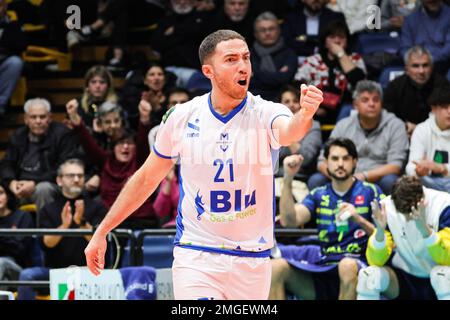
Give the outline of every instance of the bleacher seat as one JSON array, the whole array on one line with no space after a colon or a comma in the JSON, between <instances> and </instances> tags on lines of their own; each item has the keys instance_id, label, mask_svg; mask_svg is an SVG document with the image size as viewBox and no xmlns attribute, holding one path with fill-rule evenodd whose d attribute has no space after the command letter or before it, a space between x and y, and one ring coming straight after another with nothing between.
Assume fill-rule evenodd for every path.
<instances>
[{"instance_id":1,"label":"bleacher seat","mask_svg":"<svg viewBox=\"0 0 450 320\"><path fill-rule=\"evenodd\" d=\"M172 266L173 258L173 248L174 236L148 236L144 238L142 251L143 251L142 261L143 265L152 267L157 268L169 268Z\"/></svg>"},{"instance_id":2,"label":"bleacher seat","mask_svg":"<svg viewBox=\"0 0 450 320\"><path fill-rule=\"evenodd\" d=\"M396 54L400 48L400 37L398 33L392 32L381 32L377 33L363 33L358 36L357 45L357 51L364 55L376 52L385 52L393 54Z\"/></svg>"},{"instance_id":3,"label":"bleacher seat","mask_svg":"<svg viewBox=\"0 0 450 320\"><path fill-rule=\"evenodd\" d=\"M31 259L32 267L44 267L44 253L42 248L41 247L38 236L32 236L31 253Z\"/></svg>"},{"instance_id":4,"label":"bleacher seat","mask_svg":"<svg viewBox=\"0 0 450 320\"><path fill-rule=\"evenodd\" d=\"M190 78L185 88L191 92L198 93L205 93L211 90L211 83L209 79L204 76L202 72L195 72Z\"/></svg>"},{"instance_id":5,"label":"bleacher seat","mask_svg":"<svg viewBox=\"0 0 450 320\"><path fill-rule=\"evenodd\" d=\"M131 258L130 254L132 250L134 251L135 249L130 247L129 240L126 245L121 252L122 258L121 256L120 267L122 268L127 267L134 266L134 262L129 259Z\"/></svg>"},{"instance_id":6,"label":"bleacher seat","mask_svg":"<svg viewBox=\"0 0 450 320\"><path fill-rule=\"evenodd\" d=\"M397 77L402 75L404 72L404 68L400 66L393 66L391 67L387 67L383 69L381 73L378 81L384 90L386 89L389 83Z\"/></svg>"}]
</instances>

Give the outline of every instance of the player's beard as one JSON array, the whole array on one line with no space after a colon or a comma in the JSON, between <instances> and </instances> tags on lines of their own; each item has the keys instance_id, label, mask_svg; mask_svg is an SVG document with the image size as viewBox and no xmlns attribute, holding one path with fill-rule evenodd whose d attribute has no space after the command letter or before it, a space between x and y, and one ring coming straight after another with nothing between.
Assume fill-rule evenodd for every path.
<instances>
[{"instance_id":1,"label":"player's beard","mask_svg":"<svg viewBox=\"0 0 450 320\"><path fill-rule=\"evenodd\" d=\"M337 169L341 169L345 172L347 172L344 168L340 167L335 170L335 172L331 172L328 167L327 170L327 171L330 176L331 177L336 180L339 181L344 181L348 179L353 176L354 173L356 169L356 167L353 167L351 172L343 176L339 176L334 173L337 171L339 170Z\"/></svg>"},{"instance_id":2,"label":"player's beard","mask_svg":"<svg viewBox=\"0 0 450 320\"><path fill-rule=\"evenodd\" d=\"M236 83L232 83L227 81L218 80L216 83L221 92L225 93L234 99L243 99L246 97L248 89L248 82L246 86L240 86Z\"/></svg>"}]
</instances>

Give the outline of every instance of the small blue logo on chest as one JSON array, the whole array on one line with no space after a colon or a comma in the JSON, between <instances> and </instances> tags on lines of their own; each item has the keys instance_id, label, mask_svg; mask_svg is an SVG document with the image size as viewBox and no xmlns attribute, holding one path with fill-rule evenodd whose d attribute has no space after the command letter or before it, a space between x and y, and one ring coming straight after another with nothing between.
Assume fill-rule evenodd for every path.
<instances>
[{"instance_id":1,"label":"small blue logo on chest","mask_svg":"<svg viewBox=\"0 0 450 320\"><path fill-rule=\"evenodd\" d=\"M195 122L196 124L189 122L187 124L188 128L194 130L198 132L189 132L187 133L187 137L190 138L199 137L200 127L198 125L199 119L196 119Z\"/></svg>"}]
</instances>

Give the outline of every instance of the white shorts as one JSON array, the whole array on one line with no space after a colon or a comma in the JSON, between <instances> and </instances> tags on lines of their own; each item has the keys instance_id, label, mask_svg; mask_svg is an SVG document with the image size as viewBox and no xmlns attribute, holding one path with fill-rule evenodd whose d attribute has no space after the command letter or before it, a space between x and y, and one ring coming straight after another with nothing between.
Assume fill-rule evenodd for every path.
<instances>
[{"instance_id":1,"label":"white shorts","mask_svg":"<svg viewBox=\"0 0 450 320\"><path fill-rule=\"evenodd\" d=\"M271 266L269 258L258 258L242 257L177 247L174 248L174 260L172 270L173 280L174 296L176 300L208 299L221 300L264 300L268 299L271 281Z\"/></svg>"}]
</instances>

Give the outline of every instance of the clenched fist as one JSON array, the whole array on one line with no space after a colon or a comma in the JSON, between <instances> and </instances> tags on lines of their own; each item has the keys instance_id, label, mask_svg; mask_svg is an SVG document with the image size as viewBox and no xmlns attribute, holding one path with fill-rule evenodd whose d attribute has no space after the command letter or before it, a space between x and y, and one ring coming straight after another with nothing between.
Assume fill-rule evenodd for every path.
<instances>
[{"instance_id":1,"label":"clenched fist","mask_svg":"<svg viewBox=\"0 0 450 320\"><path fill-rule=\"evenodd\" d=\"M79 105L77 100L75 99L71 99L66 105L66 110L70 120L72 124L77 125L77 126L80 124L81 120L81 118L78 113L78 109Z\"/></svg>"},{"instance_id":2,"label":"clenched fist","mask_svg":"<svg viewBox=\"0 0 450 320\"><path fill-rule=\"evenodd\" d=\"M321 90L316 87L312 85L308 86L302 83L300 90L301 94L300 103L301 108L300 112L305 116L311 118L313 117L323 100L323 94Z\"/></svg>"}]
</instances>

